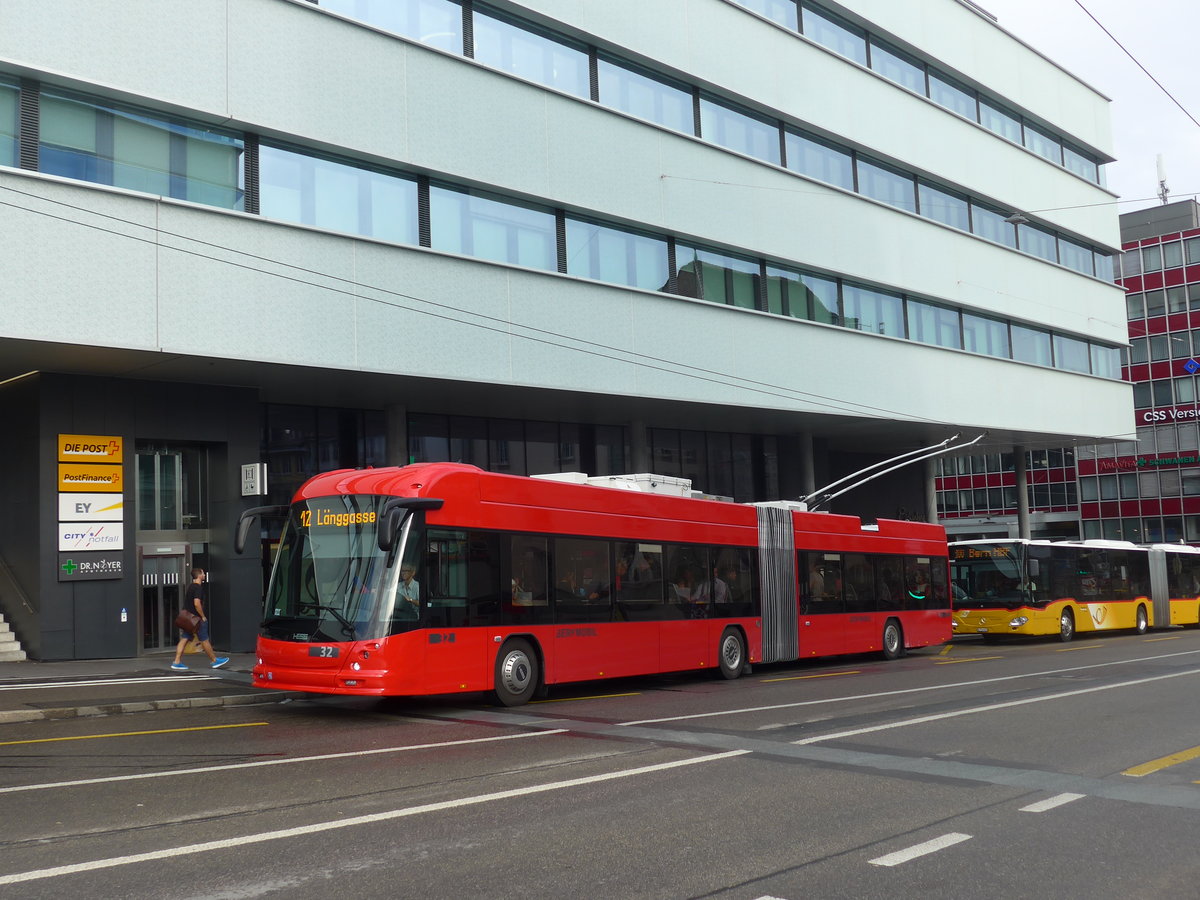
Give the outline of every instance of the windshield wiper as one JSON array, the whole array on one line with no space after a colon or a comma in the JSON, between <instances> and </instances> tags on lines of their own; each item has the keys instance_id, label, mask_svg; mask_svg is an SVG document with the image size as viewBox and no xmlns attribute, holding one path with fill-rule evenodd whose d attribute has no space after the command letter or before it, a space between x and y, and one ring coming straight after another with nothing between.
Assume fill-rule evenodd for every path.
<instances>
[{"instance_id":1,"label":"windshield wiper","mask_svg":"<svg viewBox=\"0 0 1200 900\"><path fill-rule=\"evenodd\" d=\"M302 602L298 605L303 608L315 609L328 612L343 626L343 633L347 635L351 640L356 640L357 636L355 626L336 608L322 604Z\"/></svg>"}]
</instances>

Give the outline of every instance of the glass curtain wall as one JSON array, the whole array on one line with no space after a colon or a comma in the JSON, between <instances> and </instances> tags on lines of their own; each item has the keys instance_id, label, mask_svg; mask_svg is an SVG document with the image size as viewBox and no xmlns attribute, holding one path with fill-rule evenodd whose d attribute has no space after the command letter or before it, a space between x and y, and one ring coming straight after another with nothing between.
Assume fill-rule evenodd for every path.
<instances>
[{"instance_id":1,"label":"glass curtain wall","mask_svg":"<svg viewBox=\"0 0 1200 900\"><path fill-rule=\"evenodd\" d=\"M107 105L70 95L43 91L40 98L39 170L47 173L231 209L243 209L242 165L243 141L234 135L112 105Z\"/></svg>"}]
</instances>

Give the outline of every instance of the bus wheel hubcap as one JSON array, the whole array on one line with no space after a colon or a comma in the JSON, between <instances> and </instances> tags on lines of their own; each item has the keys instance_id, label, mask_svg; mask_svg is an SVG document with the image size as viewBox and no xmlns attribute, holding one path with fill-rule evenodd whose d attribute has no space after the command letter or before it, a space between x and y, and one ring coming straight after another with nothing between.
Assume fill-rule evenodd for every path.
<instances>
[{"instance_id":1,"label":"bus wheel hubcap","mask_svg":"<svg viewBox=\"0 0 1200 900\"><path fill-rule=\"evenodd\" d=\"M519 693L529 684L531 669L528 661L523 654L513 653L505 658L502 668L502 675L505 686L514 693Z\"/></svg>"}]
</instances>

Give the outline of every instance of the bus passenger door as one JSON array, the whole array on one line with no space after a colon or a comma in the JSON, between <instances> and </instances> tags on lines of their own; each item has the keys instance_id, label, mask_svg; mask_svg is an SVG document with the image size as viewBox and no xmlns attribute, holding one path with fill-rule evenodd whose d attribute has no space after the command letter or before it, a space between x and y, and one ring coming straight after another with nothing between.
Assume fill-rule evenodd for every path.
<instances>
[{"instance_id":1,"label":"bus passenger door","mask_svg":"<svg viewBox=\"0 0 1200 900\"><path fill-rule=\"evenodd\" d=\"M799 554L803 564L801 587L802 596L798 638L800 659L834 655L844 652L844 631L847 625L843 595L843 567L841 554L808 552Z\"/></svg>"}]
</instances>

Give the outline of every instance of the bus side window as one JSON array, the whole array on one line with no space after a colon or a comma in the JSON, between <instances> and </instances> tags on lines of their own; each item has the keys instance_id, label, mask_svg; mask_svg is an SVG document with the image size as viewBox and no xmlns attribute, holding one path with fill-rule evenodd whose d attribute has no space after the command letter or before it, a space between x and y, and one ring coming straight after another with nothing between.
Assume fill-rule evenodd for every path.
<instances>
[{"instance_id":1,"label":"bus side window","mask_svg":"<svg viewBox=\"0 0 1200 900\"><path fill-rule=\"evenodd\" d=\"M847 612L875 612L875 595L874 572L870 557L863 554L846 554L844 570L845 578L845 599Z\"/></svg>"},{"instance_id":2,"label":"bus side window","mask_svg":"<svg viewBox=\"0 0 1200 900\"><path fill-rule=\"evenodd\" d=\"M556 622L610 621L612 617L612 598L613 582L609 568L609 546L607 541L572 539L556 539L554 547Z\"/></svg>"},{"instance_id":3,"label":"bus side window","mask_svg":"<svg viewBox=\"0 0 1200 900\"><path fill-rule=\"evenodd\" d=\"M876 611L890 611L913 607L910 601L906 605L907 596L903 581L903 557L890 555L874 556L875 573Z\"/></svg>"},{"instance_id":4,"label":"bus side window","mask_svg":"<svg viewBox=\"0 0 1200 900\"><path fill-rule=\"evenodd\" d=\"M546 538L518 535L511 538L509 602L504 605L504 620L506 624L525 624L551 621L551 609L549 605L548 578L548 542Z\"/></svg>"}]
</instances>

